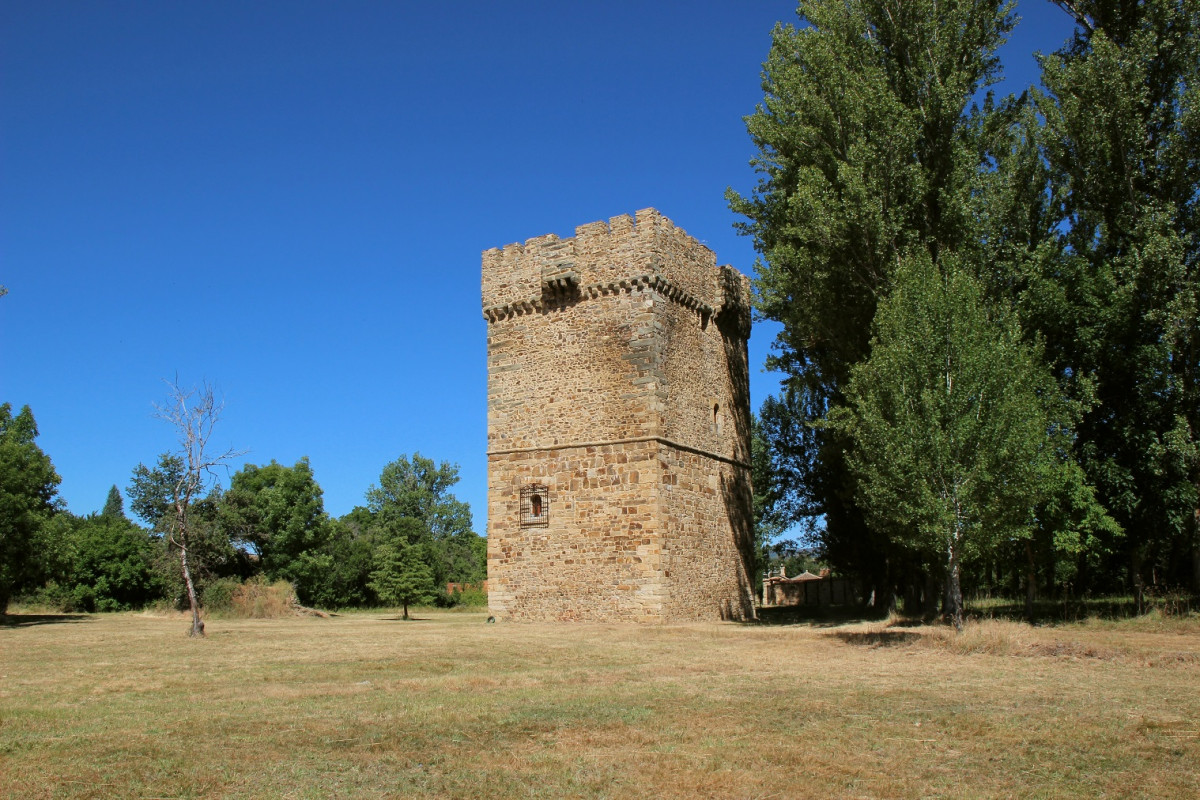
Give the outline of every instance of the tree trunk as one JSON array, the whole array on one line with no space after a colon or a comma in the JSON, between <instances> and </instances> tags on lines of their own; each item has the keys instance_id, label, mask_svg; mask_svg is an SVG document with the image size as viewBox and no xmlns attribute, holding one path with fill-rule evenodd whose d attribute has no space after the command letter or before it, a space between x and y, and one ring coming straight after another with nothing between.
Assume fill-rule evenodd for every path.
<instances>
[{"instance_id":1,"label":"tree trunk","mask_svg":"<svg viewBox=\"0 0 1200 800\"><path fill-rule=\"evenodd\" d=\"M1133 549L1130 568L1136 606L1136 612L1138 616L1144 615L1146 611L1145 602L1144 580L1142 574L1142 555L1139 547L1135 546Z\"/></svg>"},{"instance_id":2,"label":"tree trunk","mask_svg":"<svg viewBox=\"0 0 1200 800\"><path fill-rule=\"evenodd\" d=\"M404 601L403 606L403 620L409 620L408 607L408 603Z\"/></svg>"},{"instance_id":3,"label":"tree trunk","mask_svg":"<svg viewBox=\"0 0 1200 800\"><path fill-rule=\"evenodd\" d=\"M1034 555L1031 541L1027 538L1025 545L1027 560L1026 590L1025 597L1025 614L1027 620L1031 625L1035 623L1034 609L1034 604L1036 592L1036 573Z\"/></svg>"},{"instance_id":4,"label":"tree trunk","mask_svg":"<svg viewBox=\"0 0 1200 800\"><path fill-rule=\"evenodd\" d=\"M945 614L953 623L957 632L961 633L963 626L963 606L960 581L960 571L958 548L951 545L948 549L948 557L945 598Z\"/></svg>"},{"instance_id":5,"label":"tree trunk","mask_svg":"<svg viewBox=\"0 0 1200 800\"><path fill-rule=\"evenodd\" d=\"M180 551L182 573L186 588L192 617L192 626L189 633L189 637L204 637L204 622L200 619L198 602L188 563L186 545L181 542Z\"/></svg>"},{"instance_id":6,"label":"tree trunk","mask_svg":"<svg viewBox=\"0 0 1200 800\"><path fill-rule=\"evenodd\" d=\"M937 590L937 581L933 570L931 569L926 573L922 601L922 614L924 621L929 622L936 620L937 616L937 604L936 600Z\"/></svg>"},{"instance_id":7,"label":"tree trunk","mask_svg":"<svg viewBox=\"0 0 1200 800\"><path fill-rule=\"evenodd\" d=\"M1193 572L1193 590L1196 594L1200 594L1200 508L1197 508L1194 513L1192 523L1192 550ZM1200 484L1197 487L1197 494L1200 495ZM4 610L0 608L0 614Z\"/></svg>"}]
</instances>

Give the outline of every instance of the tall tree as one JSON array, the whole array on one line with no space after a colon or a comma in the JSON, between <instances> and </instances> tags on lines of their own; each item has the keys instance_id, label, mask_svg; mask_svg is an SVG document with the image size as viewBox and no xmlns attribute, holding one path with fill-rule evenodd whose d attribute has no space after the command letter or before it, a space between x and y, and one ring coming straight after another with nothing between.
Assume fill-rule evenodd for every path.
<instances>
[{"instance_id":1,"label":"tall tree","mask_svg":"<svg viewBox=\"0 0 1200 800\"><path fill-rule=\"evenodd\" d=\"M176 455L164 452L152 468L139 464L133 471L127 491L132 512L147 523L160 543L155 559L155 568L168 596L186 602L188 597L187 586L180 567L180 553L172 533L176 520L172 497L183 470L182 460ZM226 531L219 523L221 492L213 485L206 496L193 499L189 507L188 565L196 594L203 595L203 584L220 577L246 577L251 571L244 553L235 548Z\"/></svg>"},{"instance_id":2,"label":"tall tree","mask_svg":"<svg viewBox=\"0 0 1200 800\"><path fill-rule=\"evenodd\" d=\"M425 545L436 583L443 586L446 581L469 582L481 580L486 576L486 562L479 557L478 535L473 532L469 505L457 499L450 490L458 481L458 466L447 462L437 463L414 452L411 461L404 455L384 467L378 486L372 486L366 494L374 525L387 531L400 530L397 526L401 525L411 543ZM420 527L409 526L401 520L417 520Z\"/></svg>"},{"instance_id":3,"label":"tall tree","mask_svg":"<svg viewBox=\"0 0 1200 800\"><path fill-rule=\"evenodd\" d=\"M186 388L171 382L167 402L156 407L156 416L172 425L177 437L177 449L161 456L158 469L151 470L140 464L135 470L130 492L135 512L154 522L165 523L165 533L168 543L178 555L180 571L192 617L189 636L204 636L204 625L200 618L197 594L189 557L196 534L195 506L213 486L216 469L242 453L231 448L215 452L210 449L210 440L223 408L210 385Z\"/></svg>"},{"instance_id":4,"label":"tall tree","mask_svg":"<svg viewBox=\"0 0 1200 800\"><path fill-rule=\"evenodd\" d=\"M323 507L322 490L316 481L307 458L302 458L291 468L272 461L266 466L246 465L232 477L230 487L223 495L220 512L221 523L229 535L257 553L263 571L272 580L282 579L294 582L301 600L306 603L312 600L311 584L317 577L304 567L312 562L303 558L305 553L313 553L323 547L329 535L329 521Z\"/></svg>"},{"instance_id":5,"label":"tall tree","mask_svg":"<svg viewBox=\"0 0 1200 800\"><path fill-rule=\"evenodd\" d=\"M1057 0L1079 23L1074 40L1042 61L1045 93L1037 96L1037 110L1046 122L1038 133L1048 170L1051 227L1048 237L1058 248L1056 259L1035 261L1026 282L1024 313L1044 335L1057 374L1090 406L1079 426L1081 462L1106 506L1127 532L1125 553L1133 579L1200 583L1200 188L1200 3L1196 0Z\"/></svg>"},{"instance_id":6,"label":"tall tree","mask_svg":"<svg viewBox=\"0 0 1200 800\"><path fill-rule=\"evenodd\" d=\"M14 417L9 402L0 405L0 615L5 613L13 593L28 583L37 566L38 548L33 545L47 520L56 510L57 487L61 480L55 471L49 458L36 443L38 429L32 412L27 405Z\"/></svg>"},{"instance_id":7,"label":"tall tree","mask_svg":"<svg viewBox=\"0 0 1200 800\"><path fill-rule=\"evenodd\" d=\"M765 260L757 265L758 311L783 323L770 364L790 375L784 401L800 422L773 426L788 439L771 443L794 447L784 458L794 470L795 512L822 518L827 554L859 553L859 570L879 578L888 551L878 545L855 502L855 484L842 454L853 445L832 428L810 428L842 403L852 367L868 355L871 323L878 301L889 292L898 263L911 254L923 253L936 262L944 250L963 250L973 238L972 190L983 163L980 116L967 113L973 96L997 77L996 51L1013 26L1012 4L998 0L802 0L797 11L805 26L777 26L763 74L764 102L745 122L759 153L752 163L762 177L752 196L727 193L732 209L750 220L740 225Z\"/></svg>"},{"instance_id":8,"label":"tall tree","mask_svg":"<svg viewBox=\"0 0 1200 800\"><path fill-rule=\"evenodd\" d=\"M872 522L900 542L944 566L946 613L961 631L963 616L960 576L963 559L993 550L1001 541L1028 538L1034 529L1037 509L1061 475L1061 454L1070 448L1069 420L1055 419L1050 410L1056 396L1054 381L1035 350L1024 343L1015 317L986 307L978 280L945 252L938 268L926 255L906 260L896 277L896 287L878 308L871 356L853 369L847 391L848 405L830 414L830 424L841 429L854 444L848 461L860 480L861 501Z\"/></svg>"}]
</instances>

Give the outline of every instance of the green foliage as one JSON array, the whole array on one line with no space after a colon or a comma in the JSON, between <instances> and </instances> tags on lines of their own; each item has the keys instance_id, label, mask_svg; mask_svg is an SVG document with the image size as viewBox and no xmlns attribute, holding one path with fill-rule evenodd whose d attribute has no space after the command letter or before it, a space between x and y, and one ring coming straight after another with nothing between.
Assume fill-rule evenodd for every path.
<instances>
[{"instance_id":1,"label":"green foliage","mask_svg":"<svg viewBox=\"0 0 1200 800\"><path fill-rule=\"evenodd\" d=\"M936 255L941 247L958 245L970 237L970 191L982 157L965 113L973 94L993 80L998 65L994 54L1013 25L1006 3L878 2L815 0L801 3L798 11L807 27L777 27L763 77L766 99L745 122L759 153L752 163L762 176L752 198L728 192L732 208L750 220L740 225L766 259L758 268L759 311L784 323L773 364L789 371L825 400L835 399L852 366L865 355L877 298L888 288L899 257L918 248Z\"/></svg>"},{"instance_id":2,"label":"green foliage","mask_svg":"<svg viewBox=\"0 0 1200 800\"><path fill-rule=\"evenodd\" d=\"M44 529L56 510L56 493L60 479L47 456L36 444L38 429L30 408L26 406L14 418L10 404L0 404L0 614L4 614L14 593L35 584L43 565L37 557Z\"/></svg>"},{"instance_id":3,"label":"green foliage","mask_svg":"<svg viewBox=\"0 0 1200 800\"><path fill-rule=\"evenodd\" d=\"M1036 109L1045 124L1027 121L1025 137L1039 142L1046 165L1046 195L1052 198L1042 250L1050 248L1054 258L1031 259L1014 270L1023 314L1045 337L1052 365L1067 389L1087 406L1078 429L1080 462L1102 502L1128 534L1109 567L1133 565L1132 578L1200 586L1200 203L1200 4L1192 0L1154 0L1121 4L1084 0L1064 5L1080 21L1077 36L1059 51L1042 59L1045 93L1035 94Z\"/></svg>"},{"instance_id":4,"label":"green foliage","mask_svg":"<svg viewBox=\"0 0 1200 800\"><path fill-rule=\"evenodd\" d=\"M369 585L380 602L390 605L402 604L404 618L408 620L408 605L413 604L432 603L435 597L434 578L433 573L423 557L421 545L405 543L402 539L383 544L376 549Z\"/></svg>"},{"instance_id":5,"label":"green foliage","mask_svg":"<svg viewBox=\"0 0 1200 800\"><path fill-rule=\"evenodd\" d=\"M385 466L381 474L379 486L372 486L366 495L372 528L377 529L384 540L395 541L403 538L411 544L423 544L435 584L443 585L447 582L478 582L486 577L486 551L481 545L484 540L472 531L469 505L456 499L449 489L458 481L458 466L444 462L439 464L414 452L411 462L405 455Z\"/></svg>"},{"instance_id":6,"label":"green foliage","mask_svg":"<svg viewBox=\"0 0 1200 800\"><path fill-rule=\"evenodd\" d=\"M126 491L129 498L131 510L154 530L160 534L169 529L172 500L175 488L183 480L184 464L182 458L175 454L162 453L153 469L140 464L132 471L131 482Z\"/></svg>"},{"instance_id":7,"label":"green foliage","mask_svg":"<svg viewBox=\"0 0 1200 800\"><path fill-rule=\"evenodd\" d=\"M787 516L782 507L784 496L772 457L773 452L765 437L761 418L756 415L751 416L751 480L753 489L754 535L754 566L752 580L755 586L761 585L763 573L767 566L769 545L787 528Z\"/></svg>"},{"instance_id":8,"label":"green foliage","mask_svg":"<svg viewBox=\"0 0 1200 800\"><path fill-rule=\"evenodd\" d=\"M176 487L184 478L183 462L178 455L163 453L153 469L140 464L134 469L127 492L133 512L151 524L151 530L156 542L153 564L156 577L163 587L163 592L179 607L188 604L186 586L181 566L179 541L171 535L179 521L173 509ZM246 554L236 548L225 530L219 525L221 492L215 488L207 496L194 499L187 504L188 540L188 557L191 575L198 594L202 594L205 586L210 582L224 577L248 575L252 569Z\"/></svg>"},{"instance_id":9,"label":"green foliage","mask_svg":"<svg viewBox=\"0 0 1200 800\"><path fill-rule=\"evenodd\" d=\"M488 606L488 594L479 586L468 585L461 589L456 589L447 595L447 605L451 607L461 606L467 608L482 608Z\"/></svg>"},{"instance_id":10,"label":"green foliage","mask_svg":"<svg viewBox=\"0 0 1200 800\"><path fill-rule=\"evenodd\" d=\"M208 614L231 614L235 608L233 600L235 591L242 585L242 581L235 577L227 577L213 581L204 587L200 594L202 606Z\"/></svg>"},{"instance_id":11,"label":"green foliage","mask_svg":"<svg viewBox=\"0 0 1200 800\"><path fill-rule=\"evenodd\" d=\"M1036 351L1024 343L1015 317L986 307L978 281L949 254L943 254L941 270L927 257L913 258L902 266L892 293L878 307L871 356L854 368L847 392L848 405L830 414L829 424L840 429L854 445L847 460L859 480L860 503L873 524L928 561L944 563L949 583L948 608L961 628L961 561L993 552L1001 543L1029 537L1036 526L1036 511L1054 486L1060 455L1071 447L1069 420L1056 419L1046 398L1055 397L1053 381Z\"/></svg>"},{"instance_id":12,"label":"green foliage","mask_svg":"<svg viewBox=\"0 0 1200 800\"><path fill-rule=\"evenodd\" d=\"M773 451L780 503L776 506L789 522L823 523L822 546L828 558L881 582L902 566L897 553L864 522L845 454L851 446L835 429L818 425L832 409L841 406L851 368L866 357L877 302L890 290L898 263L911 254L924 253L936 261L943 249L965 249L973 235L972 197L983 159L984 120L967 112L973 96L996 77L996 52L1014 23L1007 3L811 0L798 6L805 27L777 26L763 74L764 102L745 122L759 153L752 162L762 178L750 198L728 192L731 207L749 220L741 225L765 260L757 265L757 311L784 324L769 364L790 375L784 395L762 407L763 437Z\"/></svg>"},{"instance_id":13,"label":"green foliage","mask_svg":"<svg viewBox=\"0 0 1200 800\"><path fill-rule=\"evenodd\" d=\"M359 508L339 520L331 521L328 539L320 551L302 554L297 564L297 571L307 589L301 600L308 605L329 609L370 605L375 600L367 584L372 566L375 540L369 529L370 518L365 509Z\"/></svg>"},{"instance_id":14,"label":"green foliage","mask_svg":"<svg viewBox=\"0 0 1200 800\"><path fill-rule=\"evenodd\" d=\"M118 611L139 608L162 595L163 585L153 566L157 544L145 531L122 517L106 516L102 514L79 518L64 515L71 520L67 533L70 559L61 584L69 592L75 610L90 611Z\"/></svg>"},{"instance_id":15,"label":"green foliage","mask_svg":"<svg viewBox=\"0 0 1200 800\"><path fill-rule=\"evenodd\" d=\"M953 289L955 272L970 274L979 307L1006 323L994 333L1014 348L1019 341L1049 370L1036 386L1054 458L1020 467L1042 476L1019 510L1005 499L1017 496L1008 478L986 497L971 545L963 554L981 585L1071 586L1117 589L1112 577L1129 564L1135 581L1200 582L1200 205L1196 200L1200 177L1200 5L1193 0L1058 3L1080 21L1074 40L1042 61L1045 90L971 105L997 73L996 49L1012 27L1011 7L998 3L810 0L799 5L806 28L778 27L764 71L765 103L747 120L761 180L752 197L728 196L766 262L759 266L759 312L784 324L772 362L791 376L783 392L761 408L761 435L770 450L773 513L790 522L818 520L822 556L842 568L893 586L908 569L928 572L930 543L932 496L900 485L921 486L911 465L942 450L913 448L914 436L867 442L868 427L854 416L870 400L864 364L897 356L872 352L867 331L885 332L881 310L913 264L929 263ZM971 301L957 297L959 319L972 319Z\"/></svg>"},{"instance_id":16,"label":"green foliage","mask_svg":"<svg viewBox=\"0 0 1200 800\"><path fill-rule=\"evenodd\" d=\"M110 518L127 519L124 512L124 503L121 494L117 487L114 484L110 489L104 506L101 512L102 517Z\"/></svg>"},{"instance_id":17,"label":"green foliage","mask_svg":"<svg viewBox=\"0 0 1200 800\"><path fill-rule=\"evenodd\" d=\"M221 498L219 517L222 528L232 540L258 556L262 571L270 580L286 580L295 583L303 602L310 602L319 592L320 574L329 562L315 555L327 544L329 521L323 507L322 492L315 479L308 458L302 458L292 467L285 467L273 461L264 467L248 464L233 476L230 487Z\"/></svg>"}]
</instances>

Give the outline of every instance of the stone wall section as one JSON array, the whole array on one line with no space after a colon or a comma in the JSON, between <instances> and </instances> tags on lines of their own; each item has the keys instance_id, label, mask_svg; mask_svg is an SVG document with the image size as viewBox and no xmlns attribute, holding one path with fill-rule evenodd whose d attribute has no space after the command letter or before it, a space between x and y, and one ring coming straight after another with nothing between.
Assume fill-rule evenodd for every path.
<instances>
[{"instance_id":1,"label":"stone wall section","mask_svg":"<svg viewBox=\"0 0 1200 800\"><path fill-rule=\"evenodd\" d=\"M495 615L513 619L571 621L663 621L666 602L658 474L658 446L654 441L501 455L489 458L489 534L488 538L489 602ZM547 527L519 527L519 488L532 483L547 485L550 495Z\"/></svg>"},{"instance_id":2,"label":"stone wall section","mask_svg":"<svg viewBox=\"0 0 1200 800\"><path fill-rule=\"evenodd\" d=\"M512 619L666 621L754 616L746 567L749 550L749 416L746 342L749 332L749 281L729 267L717 267L714 254L652 209L578 227L574 238L543 236L483 253L482 287L483 315L488 321L489 599L494 615ZM534 483L548 488L548 523L543 527L520 527L520 490Z\"/></svg>"},{"instance_id":3,"label":"stone wall section","mask_svg":"<svg viewBox=\"0 0 1200 800\"><path fill-rule=\"evenodd\" d=\"M740 509L750 488L748 468L717 462L704 456L673 448L665 448L660 457L663 461L662 515L665 522L665 572L671 588L664 616L671 619L749 619L755 616L748 566L753 540L753 514Z\"/></svg>"}]
</instances>

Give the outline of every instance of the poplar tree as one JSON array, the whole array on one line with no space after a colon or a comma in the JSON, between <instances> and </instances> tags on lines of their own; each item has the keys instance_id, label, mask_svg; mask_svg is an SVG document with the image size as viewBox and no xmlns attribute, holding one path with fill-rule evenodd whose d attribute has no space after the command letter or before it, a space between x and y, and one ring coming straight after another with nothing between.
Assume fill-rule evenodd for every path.
<instances>
[{"instance_id":1,"label":"poplar tree","mask_svg":"<svg viewBox=\"0 0 1200 800\"><path fill-rule=\"evenodd\" d=\"M830 413L829 425L842 431L852 444L847 461L859 480L859 501L874 525L945 570L945 613L961 631L963 621L961 578L963 559L993 551L1000 543L1028 538L1036 526L1036 510L1062 478L1060 450L1071 447L1069 421L1053 417L1055 384L1037 349L1025 343L1015 316L986 303L980 282L953 257L944 254L938 267L925 255L906 260L897 274L894 289L878 308L870 358L853 367L846 391L847 405Z\"/></svg>"},{"instance_id":2,"label":"poplar tree","mask_svg":"<svg viewBox=\"0 0 1200 800\"><path fill-rule=\"evenodd\" d=\"M936 264L944 251L963 250L977 238L972 205L973 189L984 163L984 114L973 111L972 98L998 76L997 50L1013 27L1012 4L998 0L803 0L798 10L803 26L776 26L763 74L764 101L745 122L759 155L752 162L761 179L750 197L727 192L732 209L749 220L739 224L761 254L756 285L759 314L783 323L769 366L787 372L786 413L800 415L799 425L812 432L769 443L786 450L778 456L801 496L792 506L798 514L823 517L825 553L845 567L883 579L882 562L888 558L895 573L902 553L890 552L865 522L855 499L855 482L844 455L855 446L835 428L813 427L843 403L852 367L866 358L877 304L890 291L899 263L918 253ZM797 425L763 411L764 431L797 431Z\"/></svg>"},{"instance_id":3,"label":"poplar tree","mask_svg":"<svg viewBox=\"0 0 1200 800\"><path fill-rule=\"evenodd\" d=\"M1044 92L1034 96L1043 127L1031 118L1027 138L1037 139L1046 168L1046 239L1054 249L1054 258L1033 257L1015 283L1027 323L1043 333L1054 368L1064 385L1087 409L1078 427L1080 461L1106 507L1126 532L1123 554L1133 582L1190 583L1200 590L1200 85L1200 3L1195 0L1058 0L1079 26L1073 39L1059 51L1042 59Z\"/></svg>"}]
</instances>

